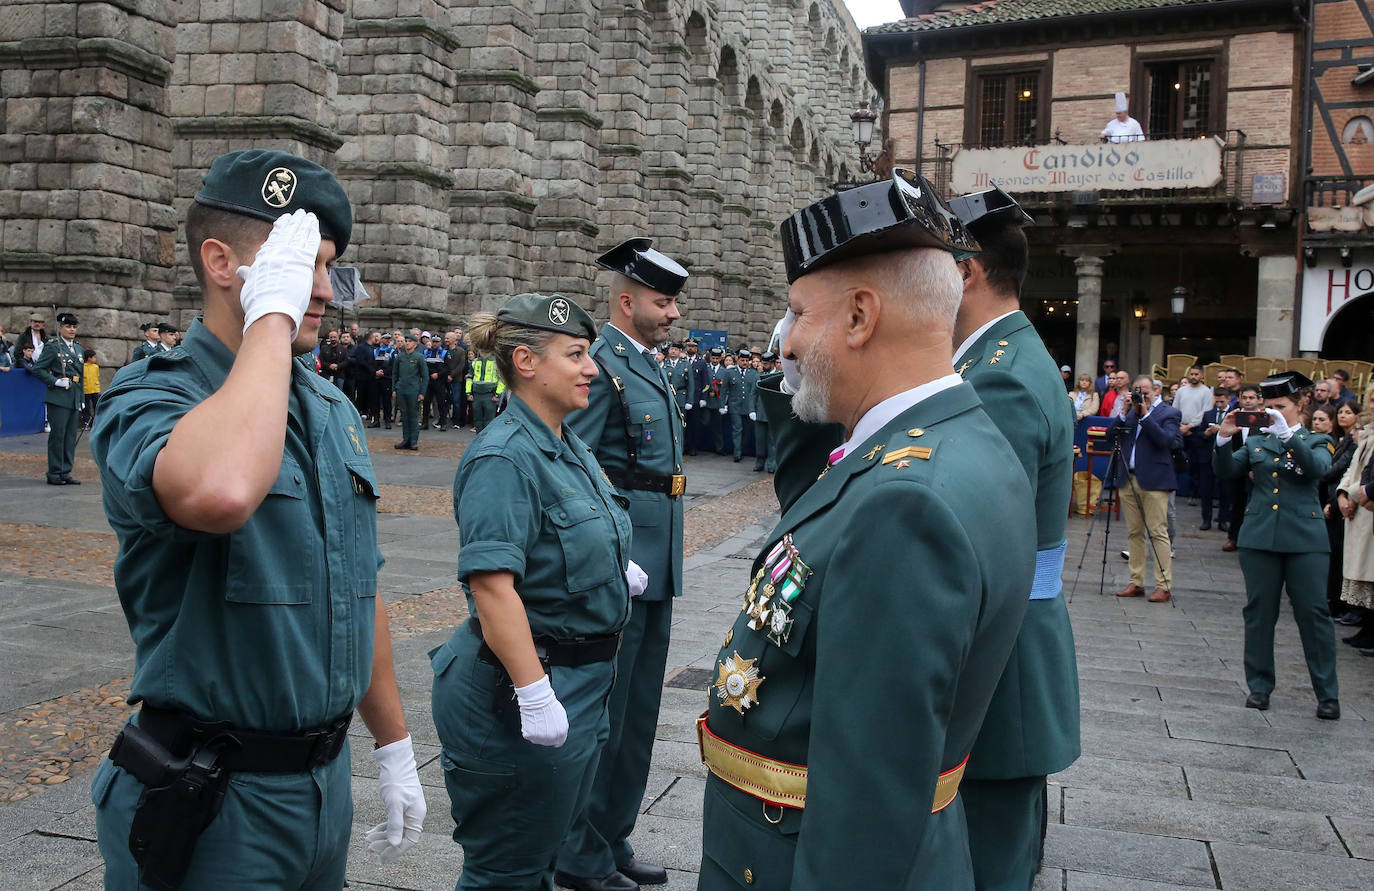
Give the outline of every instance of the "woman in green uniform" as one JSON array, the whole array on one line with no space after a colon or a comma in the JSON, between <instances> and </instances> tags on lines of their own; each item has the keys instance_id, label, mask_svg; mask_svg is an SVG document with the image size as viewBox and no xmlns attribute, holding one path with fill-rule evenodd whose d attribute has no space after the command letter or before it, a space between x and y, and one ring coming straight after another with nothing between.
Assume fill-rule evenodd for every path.
<instances>
[{"instance_id":1,"label":"woman in green uniform","mask_svg":"<svg viewBox=\"0 0 1374 891\"><path fill-rule=\"evenodd\" d=\"M473 316L469 333L474 349L494 359L511 395L508 410L476 437L463 456L454 483L454 505L462 539L457 569L472 617L430 655L435 676L432 703L456 829L452 837L464 848L464 868L457 889L551 889L557 851L576 815L583 807L608 730L607 705L621 629L629 615L629 597L642 592L645 576L628 560L631 530L626 501L612 489L590 451L562 420L588 403L589 382L598 372L588 350L598 331L588 313L564 297L527 294L512 298L498 313Z\"/></svg>"},{"instance_id":2,"label":"woman in green uniform","mask_svg":"<svg viewBox=\"0 0 1374 891\"><path fill-rule=\"evenodd\" d=\"M1335 445L1328 436L1305 431L1299 422L1302 394L1313 382L1298 372L1287 372L1263 380L1260 385L1270 424L1253 431L1237 446L1231 440L1239 434L1235 411L1226 416L1218 431L1212 464L1218 476L1236 479L1252 473L1254 482L1238 544L1246 587L1244 663L1248 687L1247 707L1266 711L1275 682L1273 643L1282 590L1287 588L1318 706L1317 717L1330 720L1340 718L1333 626L1324 591L1330 549L1317 490L1321 477L1330 467Z\"/></svg>"}]
</instances>

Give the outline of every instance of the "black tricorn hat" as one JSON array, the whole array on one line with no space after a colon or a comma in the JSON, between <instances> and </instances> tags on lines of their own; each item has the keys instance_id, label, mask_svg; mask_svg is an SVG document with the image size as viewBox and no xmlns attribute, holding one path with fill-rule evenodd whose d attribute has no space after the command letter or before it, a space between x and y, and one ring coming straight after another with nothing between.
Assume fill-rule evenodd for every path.
<instances>
[{"instance_id":1,"label":"black tricorn hat","mask_svg":"<svg viewBox=\"0 0 1374 891\"><path fill-rule=\"evenodd\" d=\"M1265 399L1274 399L1294 395L1302 390L1313 386L1314 382L1298 371L1286 371L1266 378L1260 382L1261 395Z\"/></svg>"},{"instance_id":2,"label":"black tricorn hat","mask_svg":"<svg viewBox=\"0 0 1374 891\"><path fill-rule=\"evenodd\" d=\"M78 318L73 314L69 313L61 313L57 315L56 320L59 325L78 325Z\"/></svg>"},{"instance_id":3,"label":"black tricorn hat","mask_svg":"<svg viewBox=\"0 0 1374 891\"><path fill-rule=\"evenodd\" d=\"M1034 221L1017 203L1011 196L994 183L990 189L965 195L952 199L949 203L950 208L967 228L976 231L980 221L996 219L1024 226L1033 225Z\"/></svg>"},{"instance_id":4,"label":"black tricorn hat","mask_svg":"<svg viewBox=\"0 0 1374 891\"><path fill-rule=\"evenodd\" d=\"M687 280L688 272L680 264L653 248L651 238L638 237L626 240L597 258L597 265L625 276L667 296L676 296Z\"/></svg>"},{"instance_id":5,"label":"black tricorn hat","mask_svg":"<svg viewBox=\"0 0 1374 891\"><path fill-rule=\"evenodd\" d=\"M839 192L801 209L782 223L782 237L788 282L838 261L905 248L929 247L951 251L959 261L979 251L979 245L955 214L938 197L933 184L911 170L895 168L891 179Z\"/></svg>"},{"instance_id":6,"label":"black tricorn hat","mask_svg":"<svg viewBox=\"0 0 1374 891\"><path fill-rule=\"evenodd\" d=\"M157 324L161 333L180 333L178 327L169 322L164 322Z\"/></svg>"}]
</instances>

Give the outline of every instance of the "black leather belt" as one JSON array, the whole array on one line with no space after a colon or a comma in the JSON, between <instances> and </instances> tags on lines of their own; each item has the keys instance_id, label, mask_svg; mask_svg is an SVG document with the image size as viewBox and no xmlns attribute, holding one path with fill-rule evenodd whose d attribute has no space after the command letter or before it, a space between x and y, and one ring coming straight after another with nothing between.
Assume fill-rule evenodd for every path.
<instances>
[{"instance_id":1,"label":"black leather belt","mask_svg":"<svg viewBox=\"0 0 1374 891\"><path fill-rule=\"evenodd\" d=\"M574 667L612 660L618 652L621 640L621 633L571 639L559 639L543 636L535 636L534 641L536 652L541 662L547 666ZM478 658L490 664L501 666L501 662L483 638L480 623L474 616L467 624L468 629L482 642L478 652Z\"/></svg>"},{"instance_id":2,"label":"black leather belt","mask_svg":"<svg viewBox=\"0 0 1374 891\"><path fill-rule=\"evenodd\" d=\"M351 712L322 727L293 734L264 732L237 728L226 722L203 722L184 712L153 707L145 703L139 714L138 725L174 755L180 757L194 745L218 739L220 751L219 766L231 771L258 772L300 772L330 763L339 755L345 743L352 716ZM118 764L118 738L110 756Z\"/></svg>"},{"instance_id":3,"label":"black leather belt","mask_svg":"<svg viewBox=\"0 0 1374 891\"><path fill-rule=\"evenodd\" d=\"M685 493L685 474L654 474L628 471L604 470L607 477L616 488L623 489L650 491L675 497L679 497Z\"/></svg>"}]
</instances>

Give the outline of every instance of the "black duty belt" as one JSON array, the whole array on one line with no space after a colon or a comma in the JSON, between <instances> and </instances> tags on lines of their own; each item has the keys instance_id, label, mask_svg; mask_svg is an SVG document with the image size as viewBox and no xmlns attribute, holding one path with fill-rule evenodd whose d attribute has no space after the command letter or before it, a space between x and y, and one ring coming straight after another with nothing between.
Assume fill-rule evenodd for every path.
<instances>
[{"instance_id":1,"label":"black duty belt","mask_svg":"<svg viewBox=\"0 0 1374 891\"><path fill-rule=\"evenodd\" d=\"M560 639L543 636L535 636L534 641L536 651L542 664L548 667L558 666L573 667L612 660L618 652L622 635L616 634L570 639ZM480 623L474 616L466 626L482 642L478 652L478 658L490 664L500 666L501 662L483 638Z\"/></svg>"},{"instance_id":2,"label":"black duty belt","mask_svg":"<svg viewBox=\"0 0 1374 891\"><path fill-rule=\"evenodd\" d=\"M605 469L605 474L614 486L621 489L649 491L680 498L685 492L685 474L653 474L631 471L622 471Z\"/></svg>"},{"instance_id":3,"label":"black duty belt","mask_svg":"<svg viewBox=\"0 0 1374 891\"><path fill-rule=\"evenodd\" d=\"M145 703L139 713L138 726L171 753L178 756L199 745L215 740L220 753L218 766L229 771L256 772L301 772L330 763L339 755L345 743L352 716L351 712L322 727L292 734L266 732L237 728L226 722L204 722L184 712L152 707ZM121 740L117 737L110 758L118 765Z\"/></svg>"}]
</instances>

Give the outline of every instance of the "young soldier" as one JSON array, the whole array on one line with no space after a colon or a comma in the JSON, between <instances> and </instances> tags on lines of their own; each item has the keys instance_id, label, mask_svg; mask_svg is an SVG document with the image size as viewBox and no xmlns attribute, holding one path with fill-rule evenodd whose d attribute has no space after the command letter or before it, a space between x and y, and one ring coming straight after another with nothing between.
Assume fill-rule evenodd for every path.
<instances>
[{"instance_id":1,"label":"young soldier","mask_svg":"<svg viewBox=\"0 0 1374 891\"><path fill-rule=\"evenodd\" d=\"M1033 883L1042 857L1048 775L1066 769L1080 754L1078 681L1072 628L1061 589L1067 502L1071 496L1074 422L1072 404L1065 399L1063 380L1049 352L1019 306L1019 294L1028 266L1028 248L1022 225L1030 220L1009 195L995 188L955 199L950 206L980 243L981 252L959 263L964 291L955 326L955 369L974 387L988 415L1007 438L1029 480L1035 500L1036 571L1023 624L975 744L962 790L976 887L984 889L1029 889Z\"/></svg>"},{"instance_id":2,"label":"young soldier","mask_svg":"<svg viewBox=\"0 0 1374 891\"><path fill-rule=\"evenodd\" d=\"M347 246L353 215L335 176L316 164L280 151L234 151L215 160L185 219L189 257L204 294L204 320L193 323L182 348L125 367L113 379L90 437L109 521L120 540L114 580L137 650L130 703L143 703L95 774L92 793L107 888L342 888L353 814L347 730L355 707L373 736L386 822L366 834L369 846L386 863L419 841L425 806L395 679L384 601L377 595L376 484L360 417L338 391L296 356L310 357L331 293L328 267Z\"/></svg>"},{"instance_id":3,"label":"young soldier","mask_svg":"<svg viewBox=\"0 0 1374 891\"><path fill-rule=\"evenodd\" d=\"M50 431L47 443L48 465L46 480L49 485L80 485L71 475L80 424L79 414L83 397L83 379L84 349L75 340L78 324L77 318L68 312L57 315L59 337L47 343L35 362L31 373L47 386L44 397Z\"/></svg>"},{"instance_id":4,"label":"young soldier","mask_svg":"<svg viewBox=\"0 0 1374 891\"><path fill-rule=\"evenodd\" d=\"M666 375L650 351L667 340L672 325L680 316L675 301L687 279L686 269L653 248L649 238L632 238L599 257L596 264L615 273L610 290L610 318L590 350L602 372L591 381L588 409L569 415L568 424L593 452L610 481L629 499L633 533L630 557L649 577L643 594L633 600L630 620L624 629L609 706L611 734L600 759L586 812L576 820L558 858L558 884L581 891L631 891L639 885L666 883L667 875L663 867L638 861L629 842L644 795L658 718L674 599L682 593L683 510L682 415Z\"/></svg>"},{"instance_id":5,"label":"young soldier","mask_svg":"<svg viewBox=\"0 0 1374 891\"><path fill-rule=\"evenodd\" d=\"M428 382L428 368L423 350L418 349L419 339L413 332L404 335L404 349L393 354L391 367L395 397L401 418L403 439L393 447L397 449L417 450L420 425L420 407L425 399L425 389Z\"/></svg>"}]
</instances>

